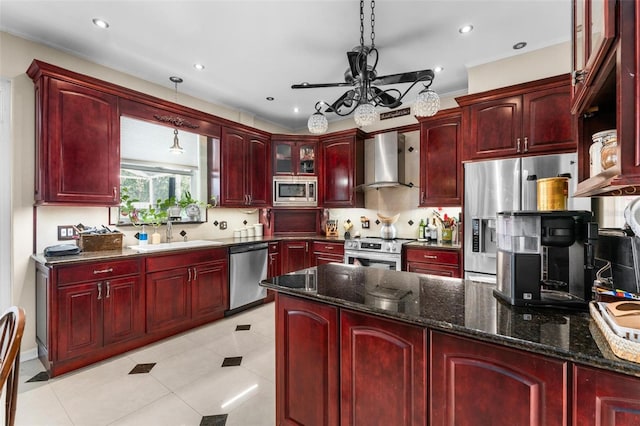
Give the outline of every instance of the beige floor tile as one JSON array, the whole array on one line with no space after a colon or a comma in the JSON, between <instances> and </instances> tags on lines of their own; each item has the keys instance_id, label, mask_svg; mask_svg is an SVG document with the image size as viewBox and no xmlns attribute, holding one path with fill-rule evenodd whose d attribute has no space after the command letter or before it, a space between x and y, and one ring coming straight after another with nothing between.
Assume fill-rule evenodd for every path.
<instances>
[{"instance_id":1,"label":"beige floor tile","mask_svg":"<svg viewBox=\"0 0 640 426\"><path fill-rule=\"evenodd\" d=\"M259 393L231 412L228 416L226 426L271 426L275 425L275 391L271 392L265 391Z\"/></svg>"},{"instance_id":2,"label":"beige floor tile","mask_svg":"<svg viewBox=\"0 0 640 426\"><path fill-rule=\"evenodd\" d=\"M169 389L173 391L189 384L220 369L224 358L207 348L201 347L159 361L150 373L154 377L161 383Z\"/></svg>"},{"instance_id":3,"label":"beige floor tile","mask_svg":"<svg viewBox=\"0 0 640 426\"><path fill-rule=\"evenodd\" d=\"M137 411L113 422L109 426L143 426L147 425L160 426L183 426L199 425L201 421L202 416L173 394L169 394L144 407Z\"/></svg>"},{"instance_id":4,"label":"beige floor tile","mask_svg":"<svg viewBox=\"0 0 640 426\"><path fill-rule=\"evenodd\" d=\"M224 357L228 357L243 356L252 351L268 343L271 340L256 331L248 330L250 331L240 331L226 334L208 343L204 342L207 348L209 348Z\"/></svg>"},{"instance_id":5,"label":"beige floor tile","mask_svg":"<svg viewBox=\"0 0 640 426\"><path fill-rule=\"evenodd\" d=\"M162 360L176 355L197 347L197 343L190 339L188 339L182 335L169 338L161 341L153 343L142 348L128 352L125 355L136 363L149 363L158 362Z\"/></svg>"},{"instance_id":6,"label":"beige floor tile","mask_svg":"<svg viewBox=\"0 0 640 426\"><path fill-rule=\"evenodd\" d=\"M275 343L272 341L263 346L256 349L246 354L243 358L242 364L241 366L263 377L273 383L275 383Z\"/></svg>"},{"instance_id":7,"label":"beige floor tile","mask_svg":"<svg viewBox=\"0 0 640 426\"><path fill-rule=\"evenodd\" d=\"M16 426L73 426L72 421L50 386L46 385L27 391L18 394L16 416Z\"/></svg>"}]
</instances>

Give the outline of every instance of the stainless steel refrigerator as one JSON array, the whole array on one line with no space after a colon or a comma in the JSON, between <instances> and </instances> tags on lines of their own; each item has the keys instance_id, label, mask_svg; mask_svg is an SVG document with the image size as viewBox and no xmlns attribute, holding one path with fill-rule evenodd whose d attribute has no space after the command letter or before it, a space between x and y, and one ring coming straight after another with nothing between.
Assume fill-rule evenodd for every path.
<instances>
[{"instance_id":1,"label":"stainless steel refrigerator","mask_svg":"<svg viewBox=\"0 0 640 426\"><path fill-rule=\"evenodd\" d=\"M563 154L483 161L464 164L465 193L464 198L464 260L465 278L496 283L496 213L502 211L537 210L537 182L533 177L540 179L570 173L568 210L591 210L590 198L572 198L577 186L577 153Z\"/></svg>"}]
</instances>

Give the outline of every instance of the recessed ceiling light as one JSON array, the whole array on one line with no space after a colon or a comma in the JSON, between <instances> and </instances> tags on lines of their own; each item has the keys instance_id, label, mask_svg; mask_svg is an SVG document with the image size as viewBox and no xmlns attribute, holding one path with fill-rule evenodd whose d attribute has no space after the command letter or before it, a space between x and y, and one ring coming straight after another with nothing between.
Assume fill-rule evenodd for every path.
<instances>
[{"instance_id":1,"label":"recessed ceiling light","mask_svg":"<svg viewBox=\"0 0 640 426\"><path fill-rule=\"evenodd\" d=\"M299 108L298 107L294 107L294 113L298 113L299 112Z\"/></svg>"},{"instance_id":2,"label":"recessed ceiling light","mask_svg":"<svg viewBox=\"0 0 640 426\"><path fill-rule=\"evenodd\" d=\"M436 66L434 69L434 72L439 73L443 71L444 69L444 68L440 66Z\"/></svg>"},{"instance_id":3,"label":"recessed ceiling light","mask_svg":"<svg viewBox=\"0 0 640 426\"><path fill-rule=\"evenodd\" d=\"M197 63L193 65L195 69L200 70L204 70L205 68L205 66L203 64Z\"/></svg>"},{"instance_id":4,"label":"recessed ceiling light","mask_svg":"<svg viewBox=\"0 0 640 426\"><path fill-rule=\"evenodd\" d=\"M267 99L265 100L269 101L273 101L275 98L271 96L269 96L265 98Z\"/></svg>"},{"instance_id":5,"label":"recessed ceiling light","mask_svg":"<svg viewBox=\"0 0 640 426\"><path fill-rule=\"evenodd\" d=\"M109 27L109 23L106 21L102 19L98 18L94 18L92 21L94 25L100 28L105 29Z\"/></svg>"},{"instance_id":6,"label":"recessed ceiling light","mask_svg":"<svg viewBox=\"0 0 640 426\"><path fill-rule=\"evenodd\" d=\"M459 28L459 31L461 34L465 34L470 32L473 30L473 26L469 24L467 25L465 25Z\"/></svg>"},{"instance_id":7,"label":"recessed ceiling light","mask_svg":"<svg viewBox=\"0 0 640 426\"><path fill-rule=\"evenodd\" d=\"M528 44L525 42L519 42L513 45L513 49L518 50L523 48Z\"/></svg>"}]
</instances>

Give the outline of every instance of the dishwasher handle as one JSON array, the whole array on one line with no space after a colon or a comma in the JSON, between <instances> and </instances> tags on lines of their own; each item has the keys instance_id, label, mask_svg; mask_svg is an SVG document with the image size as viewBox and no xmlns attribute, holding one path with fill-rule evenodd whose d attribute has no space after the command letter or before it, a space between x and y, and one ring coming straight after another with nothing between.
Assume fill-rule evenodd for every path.
<instances>
[{"instance_id":1,"label":"dishwasher handle","mask_svg":"<svg viewBox=\"0 0 640 426\"><path fill-rule=\"evenodd\" d=\"M264 242L266 243L261 243L245 245L234 246L229 248L229 253L232 254L242 253L247 252L261 250L265 249L264 250L268 249L268 243Z\"/></svg>"}]
</instances>

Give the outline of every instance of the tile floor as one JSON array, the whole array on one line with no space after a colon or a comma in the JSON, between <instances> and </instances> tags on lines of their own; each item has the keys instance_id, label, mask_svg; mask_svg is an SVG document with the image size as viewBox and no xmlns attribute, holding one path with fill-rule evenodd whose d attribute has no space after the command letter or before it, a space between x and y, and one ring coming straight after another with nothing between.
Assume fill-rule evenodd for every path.
<instances>
[{"instance_id":1,"label":"tile floor","mask_svg":"<svg viewBox=\"0 0 640 426\"><path fill-rule=\"evenodd\" d=\"M57 425L91 426L96 425L143 425L270 426L275 423L275 346L274 303L270 303L124 354L101 363L48 380L38 359L21 363L16 426Z\"/></svg>"}]
</instances>

